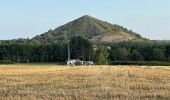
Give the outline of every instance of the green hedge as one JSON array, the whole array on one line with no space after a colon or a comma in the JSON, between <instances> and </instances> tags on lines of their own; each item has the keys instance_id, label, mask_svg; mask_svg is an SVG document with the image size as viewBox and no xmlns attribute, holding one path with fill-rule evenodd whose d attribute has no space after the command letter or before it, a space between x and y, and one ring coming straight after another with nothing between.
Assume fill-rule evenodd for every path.
<instances>
[{"instance_id":1,"label":"green hedge","mask_svg":"<svg viewBox=\"0 0 170 100\"><path fill-rule=\"evenodd\" d=\"M13 61L11 60L0 60L0 64L13 64Z\"/></svg>"},{"instance_id":2,"label":"green hedge","mask_svg":"<svg viewBox=\"0 0 170 100\"><path fill-rule=\"evenodd\" d=\"M155 66L170 66L170 62L166 62L156 61L114 61L113 60L112 65L142 65Z\"/></svg>"}]
</instances>

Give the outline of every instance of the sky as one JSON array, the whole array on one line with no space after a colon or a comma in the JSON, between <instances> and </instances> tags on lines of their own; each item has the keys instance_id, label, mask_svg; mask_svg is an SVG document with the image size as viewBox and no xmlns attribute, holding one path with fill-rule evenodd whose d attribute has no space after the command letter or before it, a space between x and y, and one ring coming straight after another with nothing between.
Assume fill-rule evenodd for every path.
<instances>
[{"instance_id":1,"label":"sky","mask_svg":"<svg viewBox=\"0 0 170 100\"><path fill-rule=\"evenodd\" d=\"M23 38L31 38L37 35L44 33L50 29L54 29L84 15L89 15L105 21L109 22L113 24L118 24L134 31L146 38L153 40L159 39L160 40L170 40L170 0L1 0L0 3L0 40L12 39Z\"/></svg>"}]
</instances>

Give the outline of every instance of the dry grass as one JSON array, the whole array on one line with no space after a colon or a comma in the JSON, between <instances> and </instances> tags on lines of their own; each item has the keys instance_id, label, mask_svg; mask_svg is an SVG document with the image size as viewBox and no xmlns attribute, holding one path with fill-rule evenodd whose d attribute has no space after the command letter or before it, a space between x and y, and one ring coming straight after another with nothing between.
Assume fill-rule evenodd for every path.
<instances>
[{"instance_id":1,"label":"dry grass","mask_svg":"<svg viewBox=\"0 0 170 100\"><path fill-rule=\"evenodd\" d=\"M45 66L21 65L0 65L0 100L55 100L53 99L60 100L114 100L170 100L170 68L166 67L158 67L124 66L108 66L74 67L69 67L53 65Z\"/></svg>"}]
</instances>

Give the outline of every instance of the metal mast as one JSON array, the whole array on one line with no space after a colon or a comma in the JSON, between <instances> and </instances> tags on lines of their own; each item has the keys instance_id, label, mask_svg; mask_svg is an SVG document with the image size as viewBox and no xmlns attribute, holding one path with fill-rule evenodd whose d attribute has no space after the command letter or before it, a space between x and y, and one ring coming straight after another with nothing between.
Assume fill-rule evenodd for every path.
<instances>
[{"instance_id":1,"label":"metal mast","mask_svg":"<svg viewBox=\"0 0 170 100\"><path fill-rule=\"evenodd\" d=\"M68 61L70 61L70 44L69 43L70 41L68 39Z\"/></svg>"}]
</instances>

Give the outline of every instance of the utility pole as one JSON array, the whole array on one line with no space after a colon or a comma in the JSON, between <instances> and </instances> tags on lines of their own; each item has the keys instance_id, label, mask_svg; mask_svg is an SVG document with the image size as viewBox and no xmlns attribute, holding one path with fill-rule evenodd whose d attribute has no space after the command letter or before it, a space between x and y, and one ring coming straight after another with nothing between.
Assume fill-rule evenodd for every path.
<instances>
[{"instance_id":1,"label":"utility pole","mask_svg":"<svg viewBox=\"0 0 170 100\"><path fill-rule=\"evenodd\" d=\"M68 61L70 61L70 42L69 44L70 41L68 39Z\"/></svg>"},{"instance_id":2,"label":"utility pole","mask_svg":"<svg viewBox=\"0 0 170 100\"><path fill-rule=\"evenodd\" d=\"M70 45L69 41L70 43L69 37L67 31L65 31L64 34L64 39L67 44L68 48L67 54L68 52L67 57L68 57L67 60L67 65L71 65L69 64L70 62Z\"/></svg>"}]
</instances>

